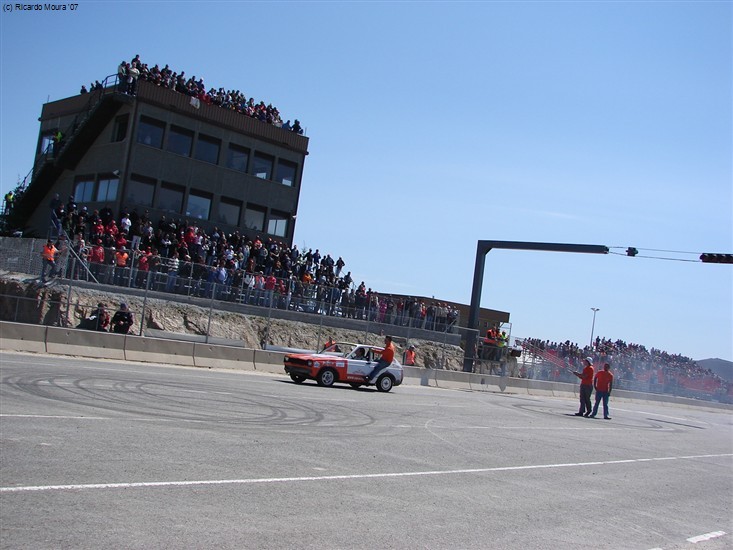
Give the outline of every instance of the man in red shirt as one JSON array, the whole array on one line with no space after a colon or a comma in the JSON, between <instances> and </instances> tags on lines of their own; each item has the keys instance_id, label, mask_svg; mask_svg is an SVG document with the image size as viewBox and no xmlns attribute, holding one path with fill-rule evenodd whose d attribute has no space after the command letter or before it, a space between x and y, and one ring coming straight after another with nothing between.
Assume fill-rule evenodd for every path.
<instances>
[{"instance_id":1,"label":"man in red shirt","mask_svg":"<svg viewBox=\"0 0 733 550\"><path fill-rule=\"evenodd\" d=\"M583 360L585 365L582 372L573 371L573 373L581 380L579 396L580 400L580 407L579 412L574 415L589 417L592 411L591 398L593 389L594 371L592 364L592 358L589 357Z\"/></svg>"},{"instance_id":2,"label":"man in red shirt","mask_svg":"<svg viewBox=\"0 0 733 550\"><path fill-rule=\"evenodd\" d=\"M373 377L382 369L389 366L394 361L395 350L391 336L385 336L385 345L380 358L371 372L366 378L368 384L374 383Z\"/></svg>"},{"instance_id":3,"label":"man in red shirt","mask_svg":"<svg viewBox=\"0 0 733 550\"><path fill-rule=\"evenodd\" d=\"M589 417L593 418L596 416L600 402L603 401L604 420L610 420L608 405L609 398L612 390L613 380L613 375L610 371L610 365L607 363L604 364L604 369L596 374L594 378L594 386L596 391L595 402L592 412Z\"/></svg>"}]
</instances>

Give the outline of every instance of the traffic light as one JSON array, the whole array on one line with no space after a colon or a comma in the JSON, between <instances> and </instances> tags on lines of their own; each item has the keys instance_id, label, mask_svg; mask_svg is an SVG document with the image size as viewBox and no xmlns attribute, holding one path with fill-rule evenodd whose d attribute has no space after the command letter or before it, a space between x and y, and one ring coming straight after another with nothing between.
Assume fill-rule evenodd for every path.
<instances>
[{"instance_id":1,"label":"traffic light","mask_svg":"<svg viewBox=\"0 0 733 550\"><path fill-rule=\"evenodd\" d=\"M733 264L733 254L707 253L701 254L700 259L703 263L714 263Z\"/></svg>"},{"instance_id":2,"label":"traffic light","mask_svg":"<svg viewBox=\"0 0 733 550\"><path fill-rule=\"evenodd\" d=\"M638 250L636 248L632 247L628 247L626 251L627 256L631 256L632 257L637 255L638 254Z\"/></svg>"}]
</instances>

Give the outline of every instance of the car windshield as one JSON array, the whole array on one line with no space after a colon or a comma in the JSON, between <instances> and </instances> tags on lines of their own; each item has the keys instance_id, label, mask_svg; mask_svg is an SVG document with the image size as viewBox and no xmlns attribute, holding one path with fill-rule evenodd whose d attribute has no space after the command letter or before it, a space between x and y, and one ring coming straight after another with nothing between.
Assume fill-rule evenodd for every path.
<instances>
[{"instance_id":1,"label":"car windshield","mask_svg":"<svg viewBox=\"0 0 733 550\"><path fill-rule=\"evenodd\" d=\"M338 356L345 356L354 348L354 344L340 342L336 342L326 346L320 353L331 355Z\"/></svg>"}]
</instances>

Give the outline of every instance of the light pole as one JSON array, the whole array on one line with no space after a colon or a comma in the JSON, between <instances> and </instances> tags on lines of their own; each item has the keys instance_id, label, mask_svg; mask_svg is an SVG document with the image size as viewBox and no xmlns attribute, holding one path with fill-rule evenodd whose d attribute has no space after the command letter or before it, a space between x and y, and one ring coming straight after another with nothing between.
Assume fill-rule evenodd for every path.
<instances>
[{"instance_id":1,"label":"light pole","mask_svg":"<svg viewBox=\"0 0 733 550\"><path fill-rule=\"evenodd\" d=\"M593 344L594 330L596 314L599 310L599 308L592 307L591 309L593 312L593 318L591 334L590 339L590 346L592 350L593 348Z\"/></svg>"}]
</instances>

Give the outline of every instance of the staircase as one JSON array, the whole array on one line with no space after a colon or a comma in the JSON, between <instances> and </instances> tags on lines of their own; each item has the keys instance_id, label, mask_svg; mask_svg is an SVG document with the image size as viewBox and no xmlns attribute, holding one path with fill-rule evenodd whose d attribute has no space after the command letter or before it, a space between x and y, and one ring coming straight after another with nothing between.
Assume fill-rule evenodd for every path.
<instances>
[{"instance_id":1,"label":"staircase","mask_svg":"<svg viewBox=\"0 0 733 550\"><path fill-rule=\"evenodd\" d=\"M63 137L61 143L46 149L37 159L33 168L15 190L15 205L11 212L2 214L2 225L5 232L15 228L22 228L64 170L73 170L103 130L112 119L123 104L134 102L134 98L118 91L118 76L114 74L104 79L102 87L90 92L88 103L67 128L61 130Z\"/></svg>"}]
</instances>

